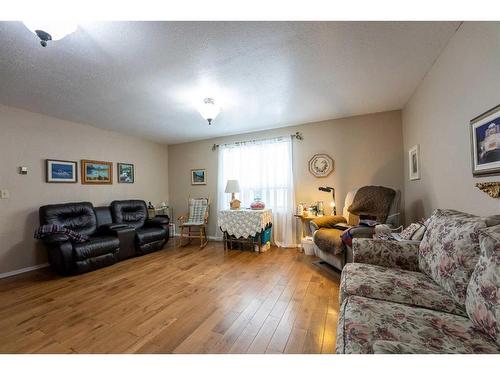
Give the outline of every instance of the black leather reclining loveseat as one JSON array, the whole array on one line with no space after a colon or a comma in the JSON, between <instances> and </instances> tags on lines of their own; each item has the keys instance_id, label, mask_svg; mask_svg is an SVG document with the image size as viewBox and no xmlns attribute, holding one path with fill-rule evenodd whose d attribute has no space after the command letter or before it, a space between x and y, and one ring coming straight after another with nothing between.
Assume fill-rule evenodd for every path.
<instances>
[{"instance_id":1,"label":"black leather reclining loveseat","mask_svg":"<svg viewBox=\"0 0 500 375\"><path fill-rule=\"evenodd\" d=\"M48 259L53 269L64 275L83 273L107 266L136 255L141 255L161 249L169 239L169 217L149 219L145 201L132 201L114 201L111 207L93 207L92 203L84 202L49 205L40 207L39 212L40 225L56 224L89 237L88 241L77 243L70 240L68 236L60 234L49 235L43 239L48 251ZM114 221L115 216L119 222Z\"/></svg>"}]
</instances>

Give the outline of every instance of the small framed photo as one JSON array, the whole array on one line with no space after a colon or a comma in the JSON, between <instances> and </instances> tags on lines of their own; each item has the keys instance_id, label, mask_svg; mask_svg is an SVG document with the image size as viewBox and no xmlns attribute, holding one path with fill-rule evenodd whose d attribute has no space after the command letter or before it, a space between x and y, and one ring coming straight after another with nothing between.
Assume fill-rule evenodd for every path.
<instances>
[{"instance_id":1,"label":"small framed photo","mask_svg":"<svg viewBox=\"0 0 500 375\"><path fill-rule=\"evenodd\" d=\"M411 148L410 149L408 153L409 155L409 179L412 180L419 180L420 178L420 164L419 145L416 145Z\"/></svg>"},{"instance_id":2,"label":"small framed photo","mask_svg":"<svg viewBox=\"0 0 500 375\"><path fill-rule=\"evenodd\" d=\"M194 169L192 170L191 171L191 184L194 185L206 185L206 170L204 169Z\"/></svg>"},{"instance_id":3,"label":"small framed photo","mask_svg":"<svg viewBox=\"0 0 500 375\"><path fill-rule=\"evenodd\" d=\"M470 121L471 137L472 165L472 170L473 176L500 174L500 104Z\"/></svg>"},{"instance_id":4,"label":"small framed photo","mask_svg":"<svg viewBox=\"0 0 500 375\"><path fill-rule=\"evenodd\" d=\"M90 160L82 160L81 162L82 184L112 184L112 175L113 165L111 162Z\"/></svg>"},{"instance_id":5,"label":"small framed photo","mask_svg":"<svg viewBox=\"0 0 500 375\"><path fill-rule=\"evenodd\" d=\"M134 166L133 164L125 163L117 163L118 167L118 183L134 183Z\"/></svg>"},{"instance_id":6,"label":"small framed photo","mask_svg":"<svg viewBox=\"0 0 500 375\"><path fill-rule=\"evenodd\" d=\"M58 160L46 159L46 183L75 183L78 181L77 172L77 161L70 161Z\"/></svg>"}]
</instances>

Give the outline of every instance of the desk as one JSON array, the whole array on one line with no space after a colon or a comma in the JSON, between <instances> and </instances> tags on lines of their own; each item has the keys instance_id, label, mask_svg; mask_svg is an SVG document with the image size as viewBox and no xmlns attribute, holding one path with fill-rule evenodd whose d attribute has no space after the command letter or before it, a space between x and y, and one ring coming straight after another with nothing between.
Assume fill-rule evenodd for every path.
<instances>
[{"instance_id":1,"label":"desk","mask_svg":"<svg viewBox=\"0 0 500 375\"><path fill-rule=\"evenodd\" d=\"M257 210L243 209L239 209L237 210L223 210L219 212L218 221L218 225L224 234L224 249L226 250L228 243L237 242L253 242L254 237L257 236L258 242L259 252L261 252L261 235L267 225L272 223L272 210L270 209Z\"/></svg>"}]
</instances>

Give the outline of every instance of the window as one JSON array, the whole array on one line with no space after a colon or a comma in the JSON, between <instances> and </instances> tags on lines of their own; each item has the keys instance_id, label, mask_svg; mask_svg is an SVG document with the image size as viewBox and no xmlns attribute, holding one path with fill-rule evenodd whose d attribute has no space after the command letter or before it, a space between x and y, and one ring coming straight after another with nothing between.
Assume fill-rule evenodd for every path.
<instances>
[{"instance_id":1,"label":"window","mask_svg":"<svg viewBox=\"0 0 500 375\"><path fill-rule=\"evenodd\" d=\"M219 210L229 208L230 194L224 193L227 180L234 179L239 181L241 191L237 196L242 203L242 208L249 207L255 198L261 198L268 208L273 210L273 241L277 246L286 247L296 247L295 241L293 213L294 209L294 199L292 161L292 143L290 138L278 138L269 140L245 142L219 146L219 159L218 194Z\"/></svg>"}]
</instances>

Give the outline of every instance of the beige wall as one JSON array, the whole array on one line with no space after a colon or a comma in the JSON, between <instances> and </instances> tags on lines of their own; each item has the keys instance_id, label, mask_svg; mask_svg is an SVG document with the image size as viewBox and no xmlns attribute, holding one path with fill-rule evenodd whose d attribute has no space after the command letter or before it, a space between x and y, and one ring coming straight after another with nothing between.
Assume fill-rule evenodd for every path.
<instances>
[{"instance_id":1,"label":"beige wall","mask_svg":"<svg viewBox=\"0 0 500 375\"><path fill-rule=\"evenodd\" d=\"M96 205L105 205L115 199L138 198L158 202L168 199L168 161L167 146L131 137L85 125L73 123L13 108L0 105L0 189L9 189L11 199L0 199L0 274L46 262L46 252L33 238L34 229L38 226L38 207L45 204L78 201L89 201ZM45 158L69 160L94 159L114 162L114 185L91 186L79 184L53 184L45 183ZM116 162L129 162L135 164L135 184L116 184ZM16 169L20 166L26 166L30 169L28 175L20 175Z\"/></svg>"},{"instance_id":2,"label":"beige wall","mask_svg":"<svg viewBox=\"0 0 500 375\"><path fill-rule=\"evenodd\" d=\"M292 134L298 131L303 132L304 141L293 140L293 166L296 195L296 201L313 202L319 200L330 202L330 194L318 191L318 186L335 186L339 208L341 211L346 192L356 187L371 184L380 184L402 190L403 184L403 160L402 135L400 111L387 112L327 121L252 133L169 146L169 187L171 202L174 208L174 218L186 212L188 196L210 196L213 200L209 234L213 236L216 232L217 184L217 152L211 149L213 144L253 139L259 139ZM316 178L308 172L308 161L315 153L328 153L335 161L335 171L328 178ZM207 172L207 186L192 186L190 182L190 169L205 168Z\"/></svg>"},{"instance_id":3,"label":"beige wall","mask_svg":"<svg viewBox=\"0 0 500 375\"><path fill-rule=\"evenodd\" d=\"M500 75L500 23L477 22L465 22L453 37L415 93L403 110L403 124L405 159L405 196L407 221L429 216L434 208L452 208L480 215L499 213L500 201L489 197L474 186L476 182L499 180L499 177L472 178L469 124L471 119L500 103L500 86L498 82ZM408 149L416 144L420 144L421 162L421 181L408 181Z\"/></svg>"}]
</instances>

